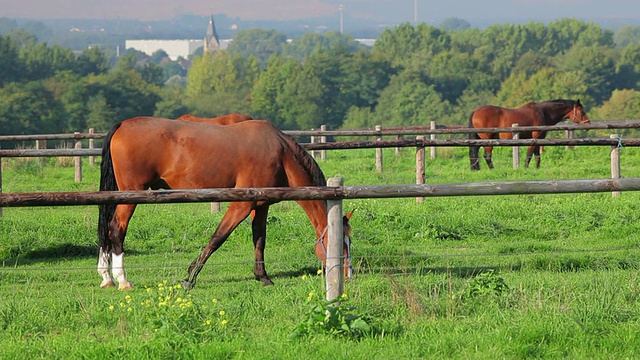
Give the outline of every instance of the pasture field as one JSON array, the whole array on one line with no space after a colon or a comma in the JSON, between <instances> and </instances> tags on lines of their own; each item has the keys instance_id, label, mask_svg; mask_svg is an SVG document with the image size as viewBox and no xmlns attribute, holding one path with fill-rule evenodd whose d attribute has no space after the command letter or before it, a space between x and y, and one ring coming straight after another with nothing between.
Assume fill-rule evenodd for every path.
<instances>
[{"instance_id":1,"label":"pasture field","mask_svg":"<svg viewBox=\"0 0 640 360\"><path fill-rule=\"evenodd\" d=\"M320 264L313 254L314 231L298 205L290 201L274 205L269 215L266 267L276 286L266 287L253 279L253 251L250 222L244 221L206 264L194 289L188 293L172 286L185 277L188 264L199 254L223 214L211 214L209 204L174 204L140 205L134 215L125 244L127 272L135 288L127 292L99 288L100 278L95 270L97 250L97 206L6 208L0 222L0 358L13 359L265 359L503 359L535 358L608 359L636 358L640 352L640 192L626 192L616 199L608 193L549 195L483 196L428 198L418 205L413 198L344 201L344 211L353 210L353 251L356 279L346 284L346 296L338 307L329 308L323 299L324 279L317 272ZM610 178L609 147L544 148L541 169L511 169L510 148L494 148L495 169L470 172L467 148L439 148L437 160L426 160L427 183ZM415 183L414 149L407 148L397 157L391 149L384 149L384 173L376 174L372 150L328 151L327 161L319 163L327 177L343 175L346 185L404 184ZM3 192L97 191L99 169L85 163L83 183L74 184L72 167L54 166L55 159L43 168L35 159L3 159ZM640 177L640 149L622 148L622 176ZM334 311L333 322L323 321L326 308Z\"/></svg>"}]
</instances>

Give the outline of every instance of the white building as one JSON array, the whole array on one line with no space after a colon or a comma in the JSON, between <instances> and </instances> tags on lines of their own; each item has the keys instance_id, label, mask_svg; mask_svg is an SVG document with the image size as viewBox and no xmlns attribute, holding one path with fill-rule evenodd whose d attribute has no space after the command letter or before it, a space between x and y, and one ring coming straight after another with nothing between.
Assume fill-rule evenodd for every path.
<instances>
[{"instance_id":1,"label":"white building","mask_svg":"<svg viewBox=\"0 0 640 360\"><path fill-rule=\"evenodd\" d=\"M125 40L125 48L130 49L131 48L143 52L148 55L151 55L159 50L163 50L167 53L171 60L175 61L180 57L187 58L199 48L203 46L204 41L202 39L198 40Z\"/></svg>"}]
</instances>

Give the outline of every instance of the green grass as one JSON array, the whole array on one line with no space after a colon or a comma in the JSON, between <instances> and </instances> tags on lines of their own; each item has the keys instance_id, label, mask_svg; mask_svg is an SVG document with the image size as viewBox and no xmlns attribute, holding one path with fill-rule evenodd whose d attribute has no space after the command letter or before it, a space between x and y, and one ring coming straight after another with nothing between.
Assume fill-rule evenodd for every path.
<instances>
[{"instance_id":1,"label":"green grass","mask_svg":"<svg viewBox=\"0 0 640 360\"><path fill-rule=\"evenodd\" d=\"M617 199L607 193L585 194L490 196L428 198L418 205L413 198L346 200L345 211L353 210L353 253L357 278L346 285L345 314L355 314L371 326L371 332L335 331L326 324L308 325L313 331L299 338L291 335L308 321L325 288L313 250L313 229L297 204L290 202L274 205L269 217L266 266L276 286L264 287L252 278L253 252L249 221L243 222L204 267L195 289L188 293L170 286L185 277L188 264L198 255L223 215L209 213L209 204L176 204L140 205L133 217L125 245L127 271L135 289L128 292L97 288L101 280L96 271L97 206L5 208L0 226L0 358L23 359L128 358L358 359L519 358L635 358L640 349L639 211L640 192L625 192ZM546 147L540 169L511 169L510 148L494 148L495 170L470 171L466 149L440 148L437 160L427 160L427 183L607 178L609 174L609 147L569 149ZM347 185L406 184L415 182L413 149L404 149L400 157L385 149L383 174L375 173L374 150L330 151L321 166L326 176L343 176ZM85 165L83 183L74 184L72 167L42 167L4 160L3 192L97 191L98 168ZM640 173L640 155L634 147L622 149L622 176L633 177Z\"/></svg>"}]
</instances>

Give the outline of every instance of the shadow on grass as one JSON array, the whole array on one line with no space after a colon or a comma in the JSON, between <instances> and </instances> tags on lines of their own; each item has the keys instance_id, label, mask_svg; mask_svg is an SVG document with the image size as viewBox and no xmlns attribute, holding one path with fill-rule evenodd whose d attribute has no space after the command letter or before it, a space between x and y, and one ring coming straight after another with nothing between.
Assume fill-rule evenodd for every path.
<instances>
[{"instance_id":1,"label":"shadow on grass","mask_svg":"<svg viewBox=\"0 0 640 360\"><path fill-rule=\"evenodd\" d=\"M11 256L6 259L0 259L0 261L7 264L24 265L30 265L35 263L61 260L66 259L91 258L97 258L98 252L97 246L80 245L72 244L61 244L54 246L28 251L21 250L15 248L11 250ZM136 251L128 250L127 253L133 255L138 254Z\"/></svg>"}]
</instances>

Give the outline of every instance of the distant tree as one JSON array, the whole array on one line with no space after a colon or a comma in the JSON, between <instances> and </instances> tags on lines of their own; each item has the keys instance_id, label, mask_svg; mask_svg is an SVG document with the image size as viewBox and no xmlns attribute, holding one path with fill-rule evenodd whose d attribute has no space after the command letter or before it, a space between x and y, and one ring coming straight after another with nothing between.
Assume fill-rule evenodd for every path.
<instances>
[{"instance_id":1,"label":"distant tree","mask_svg":"<svg viewBox=\"0 0 640 360\"><path fill-rule=\"evenodd\" d=\"M60 103L56 101L52 93L45 88L41 82L35 81L21 83L11 83L0 89L0 133L5 134L41 134L54 133L59 129L57 120L64 115L64 111Z\"/></svg>"},{"instance_id":2,"label":"distant tree","mask_svg":"<svg viewBox=\"0 0 640 360\"><path fill-rule=\"evenodd\" d=\"M615 82L616 78L616 67L612 48L608 46L586 46L576 45L569 50L566 54L558 58L558 68L560 71L581 73L585 75L580 77L586 88L585 93L596 103L592 105L600 105L611 96L611 92L618 86Z\"/></svg>"},{"instance_id":3,"label":"distant tree","mask_svg":"<svg viewBox=\"0 0 640 360\"><path fill-rule=\"evenodd\" d=\"M24 64L18 59L18 48L15 42L8 36L0 36L0 86L6 83L19 80L24 72Z\"/></svg>"},{"instance_id":4,"label":"distant tree","mask_svg":"<svg viewBox=\"0 0 640 360\"><path fill-rule=\"evenodd\" d=\"M82 76L86 76L91 74L96 75L105 73L109 70L110 66L108 62L104 52L97 47L93 47L84 50L80 56L76 60L75 68L75 72Z\"/></svg>"},{"instance_id":5,"label":"distant tree","mask_svg":"<svg viewBox=\"0 0 640 360\"><path fill-rule=\"evenodd\" d=\"M450 104L436 91L433 85L428 85L416 74L409 71L406 71L396 76L392 77L388 87L382 91L378 104L375 109L373 119L377 125L396 126L427 125L433 120L437 120L439 123L446 124L452 123L451 110Z\"/></svg>"},{"instance_id":6,"label":"distant tree","mask_svg":"<svg viewBox=\"0 0 640 360\"><path fill-rule=\"evenodd\" d=\"M441 28L447 31L455 31L464 30L470 28L471 26L469 22L463 19L452 17L443 20L441 24Z\"/></svg>"},{"instance_id":7,"label":"distant tree","mask_svg":"<svg viewBox=\"0 0 640 360\"><path fill-rule=\"evenodd\" d=\"M154 64L159 65L164 60L169 58L168 54L167 54L164 50L160 49L156 51L149 57L149 61Z\"/></svg>"},{"instance_id":8,"label":"distant tree","mask_svg":"<svg viewBox=\"0 0 640 360\"><path fill-rule=\"evenodd\" d=\"M236 34L226 50L232 54L239 54L242 58L247 58L252 55L256 58L261 66L264 66L268 58L273 54L282 54L287 40L286 34L278 32L276 30L251 29L240 31Z\"/></svg>"},{"instance_id":9,"label":"distant tree","mask_svg":"<svg viewBox=\"0 0 640 360\"><path fill-rule=\"evenodd\" d=\"M629 89L623 90L614 90L610 99L604 102L602 106L597 110L598 118L605 120L619 120L640 119L640 92Z\"/></svg>"},{"instance_id":10,"label":"distant tree","mask_svg":"<svg viewBox=\"0 0 640 360\"><path fill-rule=\"evenodd\" d=\"M267 61L265 70L260 73L251 91L252 99L251 105L252 110L256 117L270 120L281 128L290 129L297 127L295 123L291 124L287 123L284 114L284 110L281 103L285 85L301 67L295 60L274 54Z\"/></svg>"},{"instance_id":11,"label":"distant tree","mask_svg":"<svg viewBox=\"0 0 640 360\"><path fill-rule=\"evenodd\" d=\"M13 30L18 28L18 24L16 20L5 17L0 17L0 35L6 34Z\"/></svg>"},{"instance_id":12,"label":"distant tree","mask_svg":"<svg viewBox=\"0 0 640 360\"><path fill-rule=\"evenodd\" d=\"M616 47L620 48L624 48L630 45L640 44L640 26L633 25L635 26L625 26L620 29L614 36L614 40Z\"/></svg>"}]
</instances>

